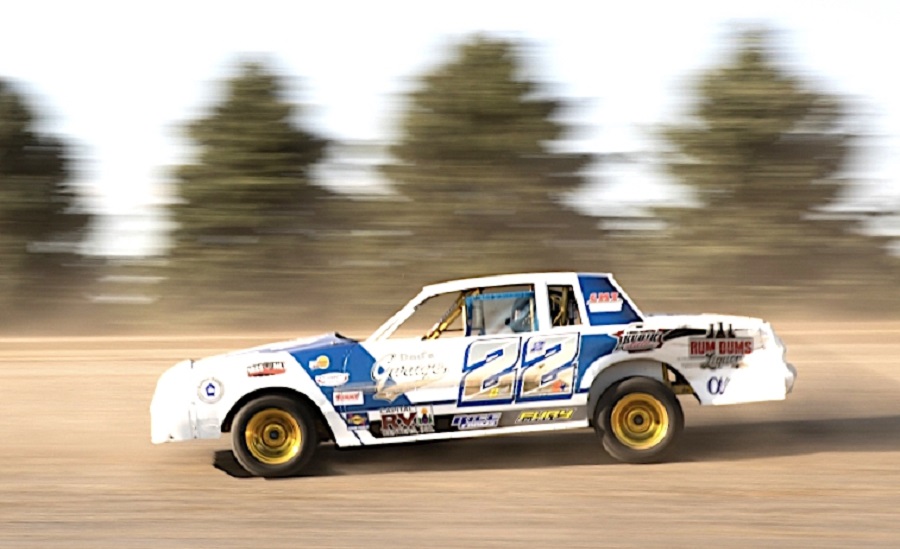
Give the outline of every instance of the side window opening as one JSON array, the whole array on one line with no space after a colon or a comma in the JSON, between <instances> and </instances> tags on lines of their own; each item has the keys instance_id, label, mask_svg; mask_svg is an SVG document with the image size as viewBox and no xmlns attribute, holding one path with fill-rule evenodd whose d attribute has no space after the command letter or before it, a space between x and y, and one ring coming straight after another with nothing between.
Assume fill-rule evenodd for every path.
<instances>
[{"instance_id":1,"label":"side window opening","mask_svg":"<svg viewBox=\"0 0 900 549\"><path fill-rule=\"evenodd\" d=\"M423 339L436 339L442 337L461 337L465 335L464 319L463 310L465 294L460 292L453 292L433 296L417 306L415 312L389 337L398 338L419 337Z\"/></svg>"},{"instance_id":2,"label":"side window opening","mask_svg":"<svg viewBox=\"0 0 900 549\"><path fill-rule=\"evenodd\" d=\"M470 294L465 299L467 319L467 335L490 335L510 333L521 333L535 331L536 316L533 286L510 286L487 288Z\"/></svg>"},{"instance_id":3,"label":"side window opening","mask_svg":"<svg viewBox=\"0 0 900 549\"><path fill-rule=\"evenodd\" d=\"M573 326L582 324L576 296L573 287L569 285L559 285L557 286L548 286L549 307L552 327Z\"/></svg>"},{"instance_id":4,"label":"side window opening","mask_svg":"<svg viewBox=\"0 0 900 549\"><path fill-rule=\"evenodd\" d=\"M417 306L415 312L389 337L394 338L419 337L423 340L432 340L441 338L530 332L536 330L536 306L533 286L528 285L468 289L461 292L452 292L431 297Z\"/></svg>"}]
</instances>

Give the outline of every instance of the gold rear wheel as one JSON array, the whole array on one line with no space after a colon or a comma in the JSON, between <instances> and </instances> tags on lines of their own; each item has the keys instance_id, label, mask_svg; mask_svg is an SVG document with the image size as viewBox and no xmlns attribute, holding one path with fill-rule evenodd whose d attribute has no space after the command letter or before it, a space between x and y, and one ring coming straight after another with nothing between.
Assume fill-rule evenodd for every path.
<instances>
[{"instance_id":1,"label":"gold rear wheel","mask_svg":"<svg viewBox=\"0 0 900 549\"><path fill-rule=\"evenodd\" d=\"M669 453L683 428L684 418L680 404L672 390L660 381L647 377L638 376L623 380L605 391L594 411L594 426L607 452L617 460L630 463L646 463L660 461Z\"/></svg>"},{"instance_id":2,"label":"gold rear wheel","mask_svg":"<svg viewBox=\"0 0 900 549\"><path fill-rule=\"evenodd\" d=\"M647 449L657 445L664 439L669 427L669 420L665 405L648 393L631 393L619 400L613 408L610 423L615 436L625 445L636 450Z\"/></svg>"}]
</instances>

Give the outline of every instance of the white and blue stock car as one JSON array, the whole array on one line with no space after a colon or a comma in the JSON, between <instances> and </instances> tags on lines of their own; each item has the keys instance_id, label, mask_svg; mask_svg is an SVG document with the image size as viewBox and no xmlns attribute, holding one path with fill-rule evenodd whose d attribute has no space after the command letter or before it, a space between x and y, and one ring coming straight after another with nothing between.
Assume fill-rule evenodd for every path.
<instances>
[{"instance_id":1,"label":"white and blue stock car","mask_svg":"<svg viewBox=\"0 0 900 549\"><path fill-rule=\"evenodd\" d=\"M237 460L250 473L271 478L299 473L323 440L345 447L594 427L609 455L626 462L657 462L671 449L683 427L683 413L676 395L692 395L704 406L784 399L793 386L797 371L785 361L785 348L768 323L754 318L705 314L689 316L643 314L609 274L540 273L503 275L431 284L363 342L332 334L278 343L175 365L160 377L151 405L151 436L154 443L218 437L230 431Z\"/></svg>"}]
</instances>

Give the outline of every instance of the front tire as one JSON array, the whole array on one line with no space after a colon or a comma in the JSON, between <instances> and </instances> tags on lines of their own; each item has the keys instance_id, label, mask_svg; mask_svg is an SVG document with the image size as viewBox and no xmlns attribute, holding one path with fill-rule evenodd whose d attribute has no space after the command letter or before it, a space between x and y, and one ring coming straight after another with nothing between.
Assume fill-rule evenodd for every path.
<instances>
[{"instance_id":1,"label":"front tire","mask_svg":"<svg viewBox=\"0 0 900 549\"><path fill-rule=\"evenodd\" d=\"M232 432L232 443L235 456L240 465L253 475L264 477L281 477L297 475L310 460L318 443L318 438L315 424L309 411L303 404L284 396L270 395L255 399L244 405L236 415Z\"/></svg>"},{"instance_id":2,"label":"front tire","mask_svg":"<svg viewBox=\"0 0 900 549\"><path fill-rule=\"evenodd\" d=\"M674 393L666 386L657 380L645 377L635 377L621 381L606 391L597 406L594 418L594 425L606 451L617 460L629 463L648 463L660 461L671 452L683 428L684 422L683 411Z\"/></svg>"}]
</instances>

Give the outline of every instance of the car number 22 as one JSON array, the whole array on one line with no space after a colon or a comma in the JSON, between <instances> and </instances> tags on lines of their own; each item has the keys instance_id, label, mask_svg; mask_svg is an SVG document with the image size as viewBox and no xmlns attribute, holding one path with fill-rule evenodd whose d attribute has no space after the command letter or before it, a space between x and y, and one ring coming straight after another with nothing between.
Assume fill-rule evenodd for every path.
<instances>
[{"instance_id":1,"label":"car number 22","mask_svg":"<svg viewBox=\"0 0 900 549\"><path fill-rule=\"evenodd\" d=\"M573 394L579 346L579 338L577 333L553 336L540 336L526 339L523 347L520 336L473 342L466 351L459 396L459 405L504 404L518 401L569 398Z\"/></svg>"}]
</instances>

